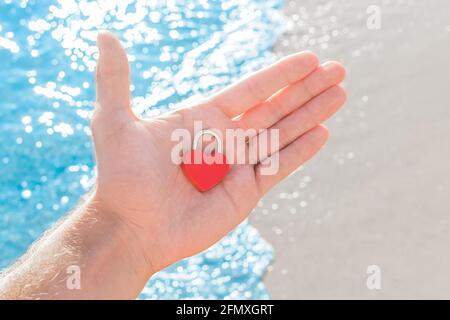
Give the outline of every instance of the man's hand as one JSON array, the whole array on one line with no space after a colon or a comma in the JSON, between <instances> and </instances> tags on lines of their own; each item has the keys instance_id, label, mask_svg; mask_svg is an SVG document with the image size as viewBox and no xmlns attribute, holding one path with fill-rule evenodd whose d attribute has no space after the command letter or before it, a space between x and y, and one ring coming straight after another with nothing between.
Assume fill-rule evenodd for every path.
<instances>
[{"instance_id":1,"label":"man's hand","mask_svg":"<svg viewBox=\"0 0 450 320\"><path fill-rule=\"evenodd\" d=\"M105 211L118 216L136 237L143 254L155 272L176 261L204 250L224 236L247 217L258 201L266 192L315 154L327 140L328 132L322 123L342 106L346 98L345 90L338 85L344 79L345 70L339 63L329 62L320 66L318 58L312 53L306 52L291 55L192 107L179 110L158 118L147 120L139 119L131 110L129 86L129 68L126 54L116 37L110 33L101 33L98 39L100 54L97 72L97 106L92 121L92 126L98 169L98 182L94 200ZM274 175L260 175L260 165L232 165L229 174L222 183L206 193L199 193L183 174L180 168L171 161L171 151L174 145L170 135L177 128L187 128L192 134L194 121L203 121L204 127L222 130L231 128L256 129L276 128L280 130L279 172Z\"/></svg>"},{"instance_id":2,"label":"man's hand","mask_svg":"<svg viewBox=\"0 0 450 320\"><path fill-rule=\"evenodd\" d=\"M37 241L22 258L17 261L0 280L0 299L136 298L152 274L176 261L204 250L224 236L247 217L258 201L266 192L315 154L327 140L328 132L322 123L342 106L346 98L345 91L338 85L344 78L346 70L339 64L331 61L320 66L317 56L309 52L292 55L267 68L260 71L192 107L181 109L161 117L148 120L139 119L132 111L130 97L129 68L126 54L116 37L109 33L101 33L98 38L100 53L97 72L97 102L92 121L92 126L98 170L97 184L90 199ZM261 175L261 164L231 165L230 172L220 184L205 193L198 192L182 173L180 166L172 162L171 153L175 143L170 139L173 130L184 128L193 133L194 121L202 121L204 128L227 129L279 129L280 147L270 156L279 156L279 171L274 175ZM80 281L75 289L67 284L77 275ZM80 270L79 274L71 275L69 270Z\"/></svg>"}]
</instances>

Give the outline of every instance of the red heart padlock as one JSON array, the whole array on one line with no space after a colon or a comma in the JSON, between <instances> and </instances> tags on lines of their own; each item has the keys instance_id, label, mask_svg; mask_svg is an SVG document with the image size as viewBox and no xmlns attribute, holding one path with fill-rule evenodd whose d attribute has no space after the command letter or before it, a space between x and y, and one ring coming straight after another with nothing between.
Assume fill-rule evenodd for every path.
<instances>
[{"instance_id":1,"label":"red heart padlock","mask_svg":"<svg viewBox=\"0 0 450 320\"><path fill-rule=\"evenodd\" d=\"M213 130L201 130L194 136L193 149L184 155L182 165L181 163L181 168L184 174L197 189L202 192L208 191L221 182L227 174L229 170L229 166L226 161L226 157L223 153L222 143L219 136ZM207 154L201 150L197 150L199 139L205 134L212 134L216 139L218 147L217 150L210 154Z\"/></svg>"}]
</instances>

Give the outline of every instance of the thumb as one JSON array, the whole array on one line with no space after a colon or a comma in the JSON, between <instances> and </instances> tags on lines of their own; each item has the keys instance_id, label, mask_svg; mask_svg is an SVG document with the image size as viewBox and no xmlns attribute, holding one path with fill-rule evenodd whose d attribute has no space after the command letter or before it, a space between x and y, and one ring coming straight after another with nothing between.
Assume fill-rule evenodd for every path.
<instances>
[{"instance_id":1,"label":"thumb","mask_svg":"<svg viewBox=\"0 0 450 320\"><path fill-rule=\"evenodd\" d=\"M97 45L99 49L99 56L96 73L97 85L97 100L95 114L103 114L100 118L107 118L109 122L121 118L121 121L136 118L131 110L130 91L130 73L128 61L126 53L120 42L116 36L109 32L102 32L98 34Z\"/></svg>"}]
</instances>

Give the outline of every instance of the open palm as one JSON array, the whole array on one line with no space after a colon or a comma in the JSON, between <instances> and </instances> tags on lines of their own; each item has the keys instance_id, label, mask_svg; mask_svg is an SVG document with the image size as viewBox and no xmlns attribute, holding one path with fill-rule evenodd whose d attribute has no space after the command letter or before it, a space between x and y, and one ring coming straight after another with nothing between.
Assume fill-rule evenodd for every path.
<instances>
[{"instance_id":1,"label":"open palm","mask_svg":"<svg viewBox=\"0 0 450 320\"><path fill-rule=\"evenodd\" d=\"M100 55L97 71L97 103L92 122L92 126L98 170L98 178L94 198L104 209L124 222L136 237L154 272L180 259L205 249L220 239L246 218L261 197L270 189L316 153L327 140L328 130L321 124L345 103L345 91L338 85L345 76L345 69L337 62L329 62L320 66L318 59L313 53L305 52L289 56L192 107L181 109L163 116L148 120L138 119L131 111L129 85L129 68L126 54L116 37L109 33L101 33L98 40ZM204 193L198 192L183 174L179 166L171 161L171 152L175 142L171 141L171 133L176 129L185 128L193 132L194 121L202 121L204 128L213 128L223 131L229 128L257 129L276 128L280 132L279 171L274 175L261 175L260 164L231 165L229 174L218 186Z\"/></svg>"}]
</instances>

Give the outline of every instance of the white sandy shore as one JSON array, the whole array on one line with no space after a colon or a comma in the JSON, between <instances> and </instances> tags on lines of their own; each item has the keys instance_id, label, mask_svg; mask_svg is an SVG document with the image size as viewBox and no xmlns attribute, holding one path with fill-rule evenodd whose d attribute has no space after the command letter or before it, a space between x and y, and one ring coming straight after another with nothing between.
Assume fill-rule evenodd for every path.
<instances>
[{"instance_id":1,"label":"white sandy shore","mask_svg":"<svg viewBox=\"0 0 450 320\"><path fill-rule=\"evenodd\" d=\"M252 222L275 248L275 260L264 281L274 298L450 298L450 4L447 0L424 1L393 1L341 0L337 1L299 0L287 3L285 13L292 22L292 28L280 39L274 50L281 55L304 49L315 50L324 59L340 59L347 67L349 100L345 108L334 118L327 123L332 133L329 143L319 155L267 196L252 217ZM367 6L381 3L382 30L369 30L366 25ZM366 285L366 267L377 264L381 269L382 290L370 291Z\"/></svg>"}]
</instances>

